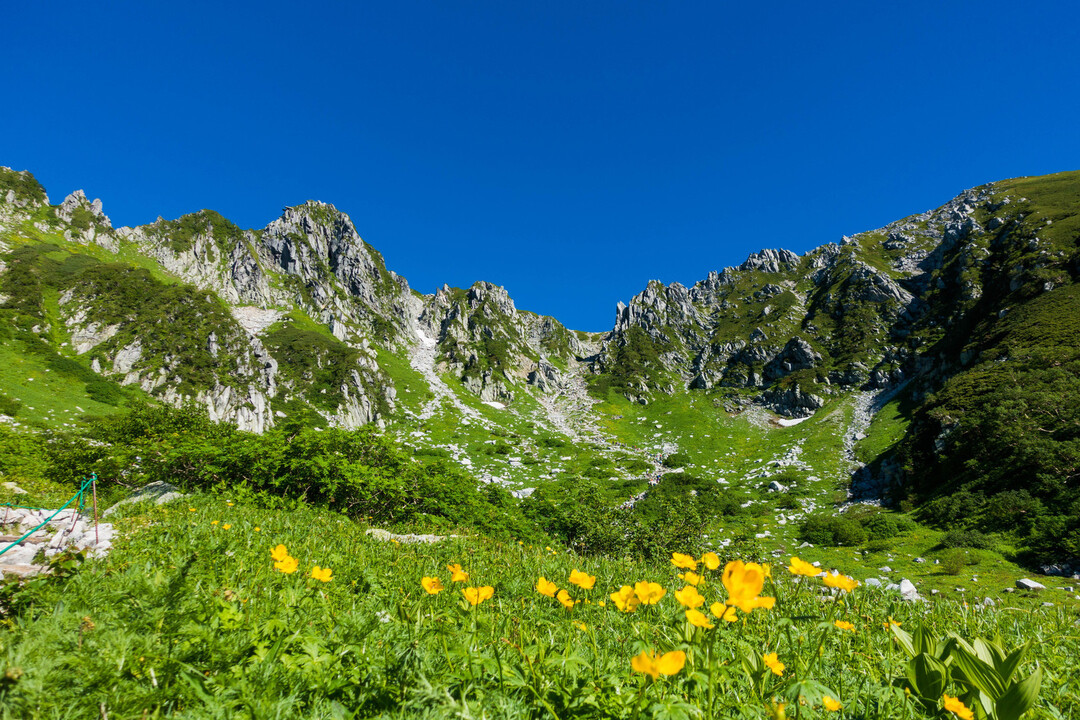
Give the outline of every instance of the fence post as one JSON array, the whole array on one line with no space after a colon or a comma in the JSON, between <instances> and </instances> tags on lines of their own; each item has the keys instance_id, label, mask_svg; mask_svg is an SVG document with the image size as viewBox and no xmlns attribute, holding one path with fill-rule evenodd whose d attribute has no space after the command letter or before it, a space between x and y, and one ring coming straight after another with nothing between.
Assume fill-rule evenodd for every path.
<instances>
[{"instance_id":1,"label":"fence post","mask_svg":"<svg viewBox=\"0 0 1080 720\"><path fill-rule=\"evenodd\" d=\"M96 473L92 473L93 508L95 529L95 546L99 543L98 524L97 495L96 497Z\"/></svg>"}]
</instances>

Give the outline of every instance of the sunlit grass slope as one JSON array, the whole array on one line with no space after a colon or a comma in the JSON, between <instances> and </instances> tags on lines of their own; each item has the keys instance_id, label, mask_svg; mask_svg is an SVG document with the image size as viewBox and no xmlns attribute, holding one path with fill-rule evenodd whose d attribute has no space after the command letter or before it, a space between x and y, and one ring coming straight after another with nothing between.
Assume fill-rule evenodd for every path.
<instances>
[{"instance_id":1,"label":"sunlit grass slope","mask_svg":"<svg viewBox=\"0 0 1080 720\"><path fill-rule=\"evenodd\" d=\"M1071 661L1079 651L1075 612L1024 600L1019 608L984 608L952 601L908 605L873 588L829 591L818 578L793 578L784 559L761 584L750 565L721 580L727 557L709 565L686 558L654 564L576 557L563 551L467 536L428 546L375 540L359 525L333 513L304 508L284 513L231 504L228 497L199 495L159 508L134 508L120 512L123 538L107 559L36 581L4 602L4 628L0 632L0 718L132 718L553 717L763 718L785 703L787 717L941 718L945 693L975 707L978 681L962 648L991 652L975 639L993 640L1007 652L1027 645L1027 651L1000 691L1041 673L1041 690L1027 718L1075 717L1080 710L1080 686ZM937 681L929 670L907 681L909 666L937 668L930 660L909 659L926 641L948 638L951 631L968 644L921 648L953 667ZM618 606L635 598L656 599L627 613ZM453 564L469 577L454 583ZM473 606L463 590L482 600ZM812 549L802 559L820 559Z\"/></svg>"}]
</instances>

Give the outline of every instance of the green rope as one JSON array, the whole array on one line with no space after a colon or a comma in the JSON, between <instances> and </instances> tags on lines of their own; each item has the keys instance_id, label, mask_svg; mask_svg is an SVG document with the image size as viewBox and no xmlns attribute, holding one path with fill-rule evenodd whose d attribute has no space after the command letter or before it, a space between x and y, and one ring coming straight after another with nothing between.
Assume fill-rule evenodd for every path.
<instances>
[{"instance_id":1,"label":"green rope","mask_svg":"<svg viewBox=\"0 0 1080 720\"><path fill-rule=\"evenodd\" d=\"M61 512L77 499L81 499L79 508L80 512L83 506L84 499L83 498L85 492L96 480L96 473L92 473L91 478L85 481L79 491L68 500L65 504L39 525L32 529L0 551L0 557L13 547L17 545L47 524ZM42 509L40 508L22 508L25 509Z\"/></svg>"}]
</instances>

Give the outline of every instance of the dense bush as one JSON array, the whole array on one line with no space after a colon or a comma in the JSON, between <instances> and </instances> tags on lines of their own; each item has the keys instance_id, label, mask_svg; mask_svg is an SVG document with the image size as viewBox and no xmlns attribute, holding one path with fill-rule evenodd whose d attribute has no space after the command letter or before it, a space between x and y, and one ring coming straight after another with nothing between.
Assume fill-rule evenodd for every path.
<instances>
[{"instance_id":1,"label":"dense bush","mask_svg":"<svg viewBox=\"0 0 1080 720\"><path fill-rule=\"evenodd\" d=\"M688 455L684 453L672 453L664 458L662 462L662 466L669 468L677 468L684 467L690 463L690 459Z\"/></svg>"},{"instance_id":2,"label":"dense bush","mask_svg":"<svg viewBox=\"0 0 1080 720\"><path fill-rule=\"evenodd\" d=\"M164 407L140 407L126 413L94 421L89 439L70 433L47 433L33 439L0 430L0 448L13 451L0 470L21 468L58 482L73 482L96 471L103 486L117 483L131 488L159 479L189 490L200 489L222 491L272 507L292 507L304 502L384 525L432 522L470 527L493 537L543 537L524 517L507 491L496 485L480 486L454 463L438 457L418 459L410 456L371 427L350 431L338 429L321 430L286 424L259 435L239 431L233 425L211 422L201 410ZM15 457L44 456L36 465L29 458L18 464Z\"/></svg>"},{"instance_id":3,"label":"dense bush","mask_svg":"<svg viewBox=\"0 0 1080 720\"><path fill-rule=\"evenodd\" d=\"M867 532L860 522L852 518L841 516L810 516L801 524L799 537L802 541L825 546L857 546L867 541Z\"/></svg>"},{"instance_id":4,"label":"dense bush","mask_svg":"<svg viewBox=\"0 0 1080 720\"><path fill-rule=\"evenodd\" d=\"M944 548L963 548L986 549L992 547L993 543L992 539L988 536L977 530L971 529L952 529L945 534L939 545Z\"/></svg>"}]
</instances>

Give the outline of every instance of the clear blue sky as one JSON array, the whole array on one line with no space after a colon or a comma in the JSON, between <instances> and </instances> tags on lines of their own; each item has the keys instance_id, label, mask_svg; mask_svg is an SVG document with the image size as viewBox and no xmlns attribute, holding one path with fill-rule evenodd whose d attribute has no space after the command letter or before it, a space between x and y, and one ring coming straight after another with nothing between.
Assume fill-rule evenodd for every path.
<instances>
[{"instance_id":1,"label":"clear blue sky","mask_svg":"<svg viewBox=\"0 0 1080 720\"><path fill-rule=\"evenodd\" d=\"M33 171L56 202L76 187L100 199L115 224L135 225L211 207L244 227L262 227L288 206L311 198L331 202L351 215L361 235L420 291L487 280L506 286L519 307L555 316L574 329L610 329L616 303L640 291L649 279L689 284L766 246L800 251L940 205L965 188L998 179L1080 169L1080 5L1072 2L694 2L562 1L158 3L144 2L8 2L0 29L0 75L5 105L0 114L0 164Z\"/></svg>"}]
</instances>

